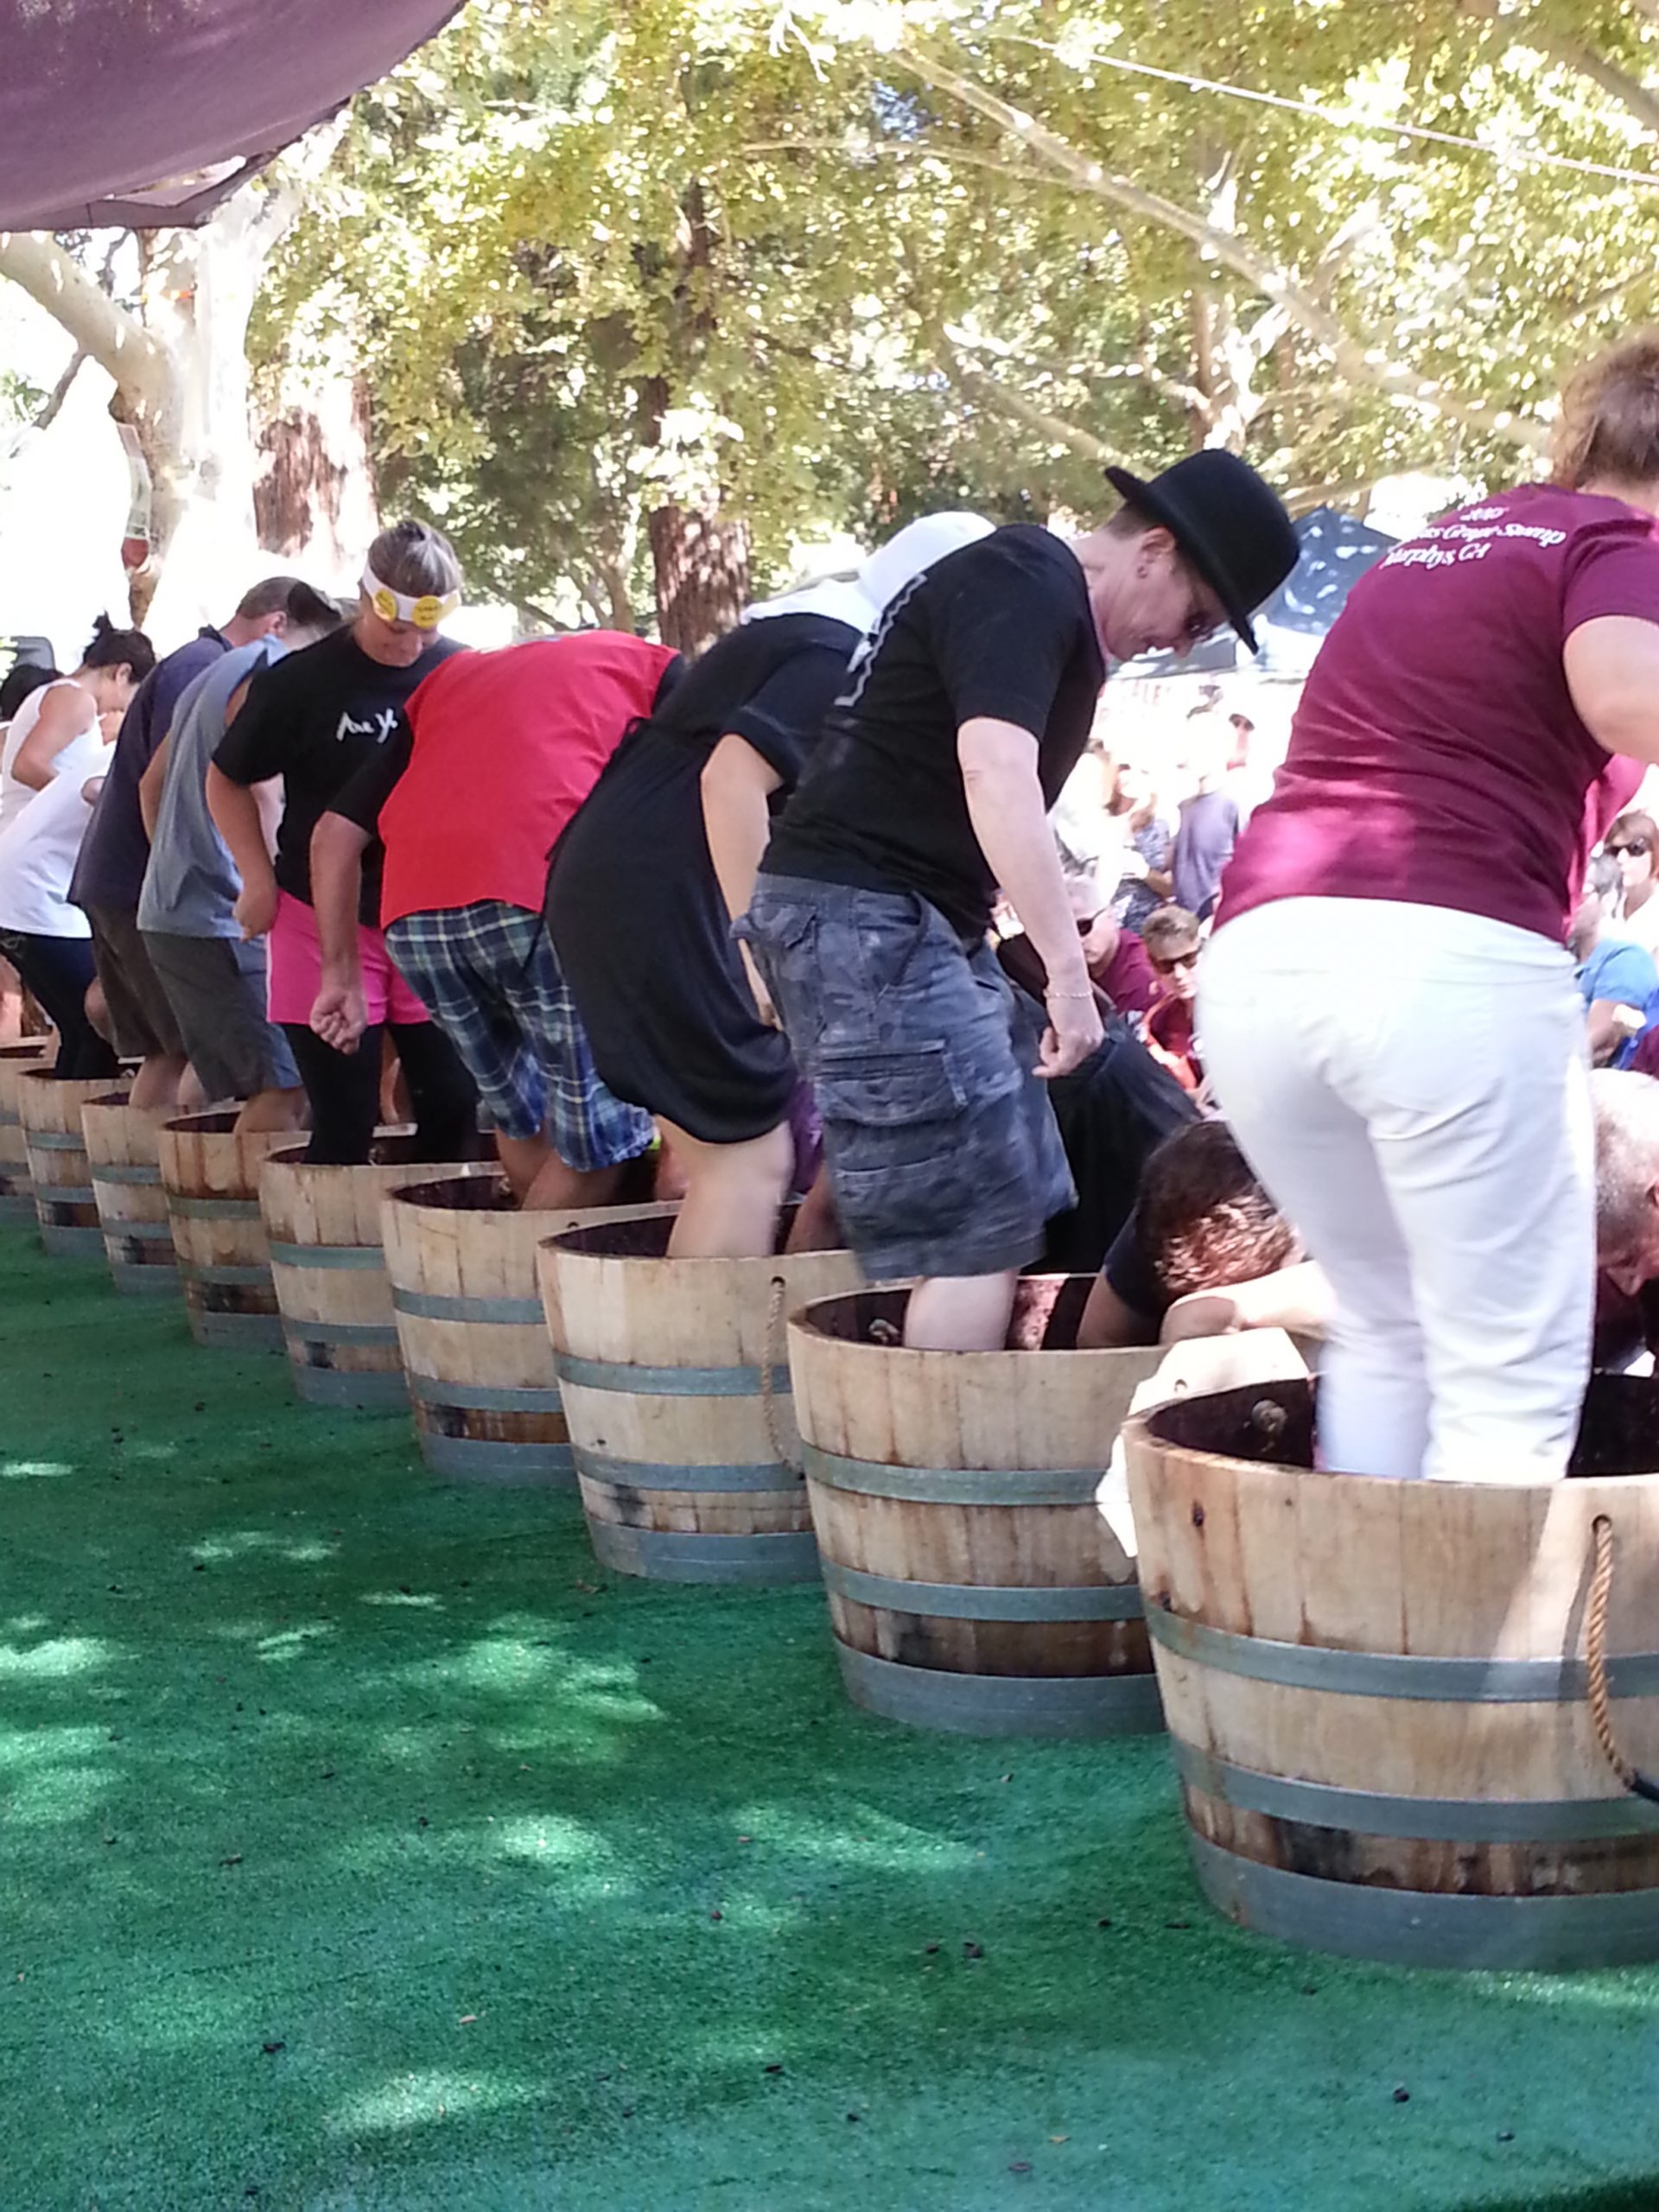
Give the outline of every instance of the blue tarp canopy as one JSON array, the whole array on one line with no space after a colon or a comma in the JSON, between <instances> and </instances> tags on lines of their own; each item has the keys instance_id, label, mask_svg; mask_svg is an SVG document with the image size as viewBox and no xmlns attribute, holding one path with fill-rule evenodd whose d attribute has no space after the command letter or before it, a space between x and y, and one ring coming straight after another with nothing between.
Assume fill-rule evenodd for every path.
<instances>
[{"instance_id":1,"label":"blue tarp canopy","mask_svg":"<svg viewBox=\"0 0 1659 2212\"><path fill-rule=\"evenodd\" d=\"M248 175L361 89L386 73L457 12L459 0L0 0L0 232L107 226L156 227L199 222Z\"/></svg>"},{"instance_id":2,"label":"blue tarp canopy","mask_svg":"<svg viewBox=\"0 0 1659 2212\"><path fill-rule=\"evenodd\" d=\"M1319 645L1337 618L1355 581L1397 541L1334 509L1322 505L1300 518L1294 526L1302 553L1291 575L1255 618L1261 657L1254 659L1230 631L1222 631L1197 647L1183 662L1166 653L1149 654L1123 664L1121 673L1139 679L1167 676L1224 673L1249 670L1272 676L1305 676Z\"/></svg>"}]
</instances>

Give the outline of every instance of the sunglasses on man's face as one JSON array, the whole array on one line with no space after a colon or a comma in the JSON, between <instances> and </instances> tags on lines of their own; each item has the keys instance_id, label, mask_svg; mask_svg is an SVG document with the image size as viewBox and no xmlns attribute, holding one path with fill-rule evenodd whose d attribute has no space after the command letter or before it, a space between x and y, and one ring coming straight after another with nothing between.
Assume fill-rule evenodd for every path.
<instances>
[{"instance_id":1,"label":"sunglasses on man's face","mask_svg":"<svg viewBox=\"0 0 1659 2212\"><path fill-rule=\"evenodd\" d=\"M1644 837L1633 837L1627 842L1621 843L1608 843L1605 849L1608 855L1617 859L1625 856L1643 856L1649 852L1649 841Z\"/></svg>"},{"instance_id":2,"label":"sunglasses on man's face","mask_svg":"<svg viewBox=\"0 0 1659 2212\"><path fill-rule=\"evenodd\" d=\"M1200 957L1199 950L1195 949L1185 953L1169 956L1148 955L1150 963L1156 972L1166 975L1196 968Z\"/></svg>"}]
</instances>

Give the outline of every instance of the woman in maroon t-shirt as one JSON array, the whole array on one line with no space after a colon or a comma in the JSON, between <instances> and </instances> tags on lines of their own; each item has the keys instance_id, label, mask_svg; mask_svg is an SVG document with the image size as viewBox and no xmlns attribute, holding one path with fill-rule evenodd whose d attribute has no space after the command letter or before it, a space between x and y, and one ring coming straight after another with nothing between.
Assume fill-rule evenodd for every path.
<instances>
[{"instance_id":1,"label":"woman in maroon t-shirt","mask_svg":"<svg viewBox=\"0 0 1659 2212\"><path fill-rule=\"evenodd\" d=\"M1564 1473L1588 1374L1595 1249L1593 1149L1580 1007L1563 938L1590 834L1600 836L1659 747L1659 334L1652 333L1592 363L1568 388L1560 424L1554 480L1465 506L1391 552L1356 586L1309 678L1273 796L1255 812L1223 883L1219 925L1200 974L1200 1027L1215 1093L1262 1178L1331 1278L1338 1306L1319 1394L1321 1458L1332 1469L1390 1476L1520 1482ZM1659 1270L1659 1212L1603 1263L1634 1281Z\"/></svg>"}]
</instances>

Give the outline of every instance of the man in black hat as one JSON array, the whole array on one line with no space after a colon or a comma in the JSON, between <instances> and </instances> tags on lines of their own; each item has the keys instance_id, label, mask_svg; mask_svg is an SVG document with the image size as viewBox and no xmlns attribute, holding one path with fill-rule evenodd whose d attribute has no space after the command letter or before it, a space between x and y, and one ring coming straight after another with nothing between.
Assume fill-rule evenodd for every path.
<instances>
[{"instance_id":1,"label":"man in black hat","mask_svg":"<svg viewBox=\"0 0 1659 2212\"><path fill-rule=\"evenodd\" d=\"M828 1163L842 1228L871 1279L920 1278L907 1310L906 1343L922 1349L996 1349L1004 1343L1017 1273L1041 1251L1045 1220L1073 1203L1073 1189L1043 1081L1072 1071L1101 1043L1102 1027L1046 815L1086 744L1108 664L1158 648L1181 654L1226 621L1255 649L1249 616L1290 573L1299 550L1288 518L1270 489L1236 455L1206 450L1148 480L1109 469L1125 506L1103 526L1072 542L1032 525L1008 526L937 563L890 602L830 715L812 765L774 830L749 913L740 921L823 1118ZM1046 969L1046 1023L1026 1020L987 944L986 928L1000 887Z\"/></svg>"}]
</instances>

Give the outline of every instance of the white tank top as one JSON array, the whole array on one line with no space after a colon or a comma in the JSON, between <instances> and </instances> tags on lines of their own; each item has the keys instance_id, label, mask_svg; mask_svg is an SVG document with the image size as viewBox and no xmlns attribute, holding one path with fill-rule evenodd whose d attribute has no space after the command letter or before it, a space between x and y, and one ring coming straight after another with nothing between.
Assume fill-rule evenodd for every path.
<instances>
[{"instance_id":1,"label":"white tank top","mask_svg":"<svg viewBox=\"0 0 1659 2212\"><path fill-rule=\"evenodd\" d=\"M72 678L63 677L40 687L26 697L5 730L3 747L0 749L0 835L37 794L33 787L18 781L12 772L17 753L37 722L48 695L66 686L80 690ZM86 702L85 721L72 742L97 728L96 707L90 693L80 692ZM61 754L52 772L57 773L61 766Z\"/></svg>"},{"instance_id":2,"label":"white tank top","mask_svg":"<svg viewBox=\"0 0 1659 2212\"><path fill-rule=\"evenodd\" d=\"M64 938L87 938L91 931L84 912L68 902L67 891L92 809L80 794L88 778L105 772L112 748L104 744L96 718L91 729L74 739L57 756L55 777L0 833L0 928Z\"/></svg>"}]
</instances>

